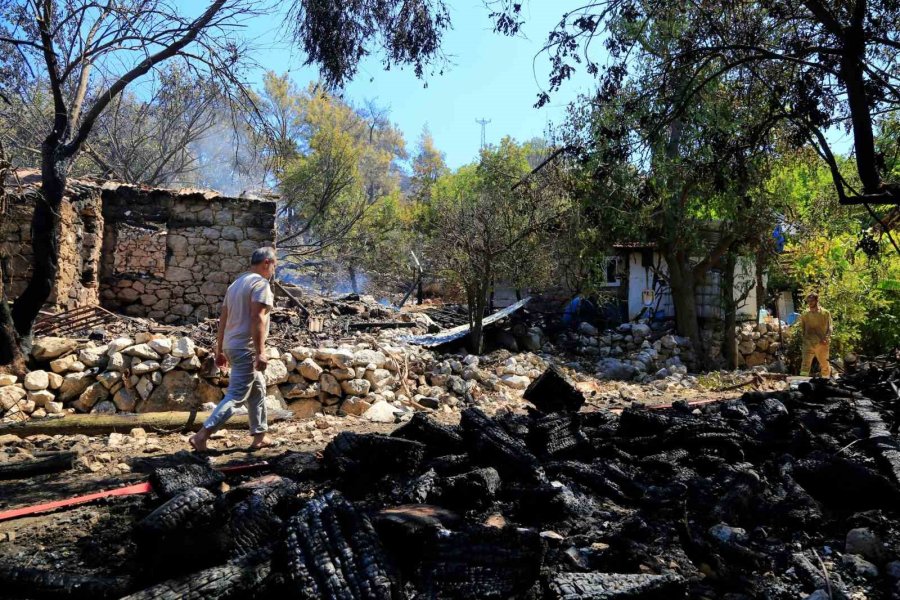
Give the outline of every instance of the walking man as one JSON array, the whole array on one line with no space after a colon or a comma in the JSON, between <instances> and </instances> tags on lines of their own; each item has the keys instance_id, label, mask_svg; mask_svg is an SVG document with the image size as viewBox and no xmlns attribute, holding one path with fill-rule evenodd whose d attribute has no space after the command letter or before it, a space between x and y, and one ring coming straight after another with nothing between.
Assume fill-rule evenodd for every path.
<instances>
[{"instance_id":1,"label":"walking man","mask_svg":"<svg viewBox=\"0 0 900 600\"><path fill-rule=\"evenodd\" d=\"M801 329L803 346L802 355L801 376L808 376L810 371L813 358L817 359L822 377L826 378L830 377L831 369L829 361L830 349L830 342L832 334L832 318L829 311L819 306L817 293L811 293L805 298L809 308L801 317L799 322Z\"/></svg>"},{"instance_id":2,"label":"walking man","mask_svg":"<svg viewBox=\"0 0 900 600\"><path fill-rule=\"evenodd\" d=\"M246 402L252 439L250 448L254 450L273 445L266 439L267 419L265 400L266 387L263 373L268 365L265 345L269 330L269 314L274 305L274 298L269 281L275 274L276 254L272 247L263 247L252 253L250 270L242 274L229 286L224 299L217 330L216 363L220 368L231 365L229 386L223 399L204 423L200 431L190 438L190 444L198 452L206 451L208 438L231 417L235 408Z\"/></svg>"}]
</instances>

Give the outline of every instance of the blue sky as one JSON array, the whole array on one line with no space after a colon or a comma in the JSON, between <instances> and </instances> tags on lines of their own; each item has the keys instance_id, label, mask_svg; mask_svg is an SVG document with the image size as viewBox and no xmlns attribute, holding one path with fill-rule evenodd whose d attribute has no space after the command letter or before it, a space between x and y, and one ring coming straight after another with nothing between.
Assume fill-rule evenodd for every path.
<instances>
[{"instance_id":1,"label":"blue sky","mask_svg":"<svg viewBox=\"0 0 900 600\"><path fill-rule=\"evenodd\" d=\"M495 143L506 134L522 141L543 135L549 123L563 122L566 104L580 93L590 91L593 79L582 71L553 96L550 104L538 110L533 107L538 93L546 84L549 67L546 56L534 57L564 11L578 6L577 2L524 1L523 7L526 23L522 37L510 38L494 33L488 10L480 0L449 0L453 29L445 34L443 48L451 63L442 75L434 75L423 81L416 78L411 69L384 71L377 56L364 61L356 77L344 90L344 97L355 104L371 99L390 109L391 119L404 133L409 151L413 153L423 126L427 124L439 149L445 152L448 165L454 169L475 159L479 148L481 129L475 119L489 119L486 134L488 143ZM246 33L259 48L254 58L264 68L280 73L289 72L294 81L302 86L318 77L315 67L303 67L305 55L289 43L278 41L281 36L282 14L252 20Z\"/></svg>"}]
</instances>

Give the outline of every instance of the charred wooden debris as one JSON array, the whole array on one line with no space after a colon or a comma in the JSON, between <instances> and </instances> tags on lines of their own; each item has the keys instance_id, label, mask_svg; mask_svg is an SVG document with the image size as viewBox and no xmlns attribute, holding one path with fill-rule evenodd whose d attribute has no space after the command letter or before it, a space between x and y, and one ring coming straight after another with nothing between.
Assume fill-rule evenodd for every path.
<instances>
[{"instance_id":1,"label":"charred wooden debris","mask_svg":"<svg viewBox=\"0 0 900 600\"><path fill-rule=\"evenodd\" d=\"M288 452L271 462L271 474L256 478L223 476L198 458L157 469L150 478L157 495L134 530L142 567L98 593L99 583L10 569L0 572L3 590L39 589L70 597L73 586L96 598L119 596L126 584L132 598L378 598L737 599L852 598L896 598L900 592L900 456L895 429L900 368L867 366L838 384L814 380L793 391L745 393L741 398L695 407L682 403L661 411L630 407L620 415L609 412L573 412L582 407L558 371L537 380L529 393L535 405L553 412L488 416L477 408L466 409L458 426L446 426L421 413L389 435L342 433L319 456Z\"/></svg>"}]
</instances>

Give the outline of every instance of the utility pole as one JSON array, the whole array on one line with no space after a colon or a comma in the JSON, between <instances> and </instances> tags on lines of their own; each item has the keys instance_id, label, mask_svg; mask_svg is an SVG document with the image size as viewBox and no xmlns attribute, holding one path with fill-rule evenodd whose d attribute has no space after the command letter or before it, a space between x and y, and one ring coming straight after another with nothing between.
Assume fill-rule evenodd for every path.
<instances>
[{"instance_id":1,"label":"utility pole","mask_svg":"<svg viewBox=\"0 0 900 600\"><path fill-rule=\"evenodd\" d=\"M486 146L486 128L487 124L491 123L491 120L481 119L476 119L476 123L480 124L481 128L481 147L483 150Z\"/></svg>"}]
</instances>

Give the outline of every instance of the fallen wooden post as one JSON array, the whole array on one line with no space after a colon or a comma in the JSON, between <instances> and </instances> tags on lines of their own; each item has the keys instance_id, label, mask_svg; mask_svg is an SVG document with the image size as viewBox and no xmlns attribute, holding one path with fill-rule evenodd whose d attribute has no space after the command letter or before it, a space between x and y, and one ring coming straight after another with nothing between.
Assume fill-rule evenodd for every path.
<instances>
[{"instance_id":1,"label":"fallen wooden post","mask_svg":"<svg viewBox=\"0 0 900 600\"><path fill-rule=\"evenodd\" d=\"M72 469L76 455L74 452L55 452L29 460L0 463L0 480L19 479L38 475L58 472Z\"/></svg>"},{"instance_id":2,"label":"fallen wooden post","mask_svg":"<svg viewBox=\"0 0 900 600\"><path fill-rule=\"evenodd\" d=\"M134 428L173 430L183 429L191 414L187 412L155 412L153 413L104 415L86 414L74 414L59 418L35 420L0 427L0 435L11 434L23 437L40 434L45 435L70 435L74 434L93 435L104 435L116 432L127 433ZM228 429L245 429L249 427L248 415L236 415L227 421L224 427ZM198 412L196 420L185 429L191 431L198 431L210 412ZM270 411L268 417L269 423L290 418L292 413L285 411Z\"/></svg>"}]
</instances>

